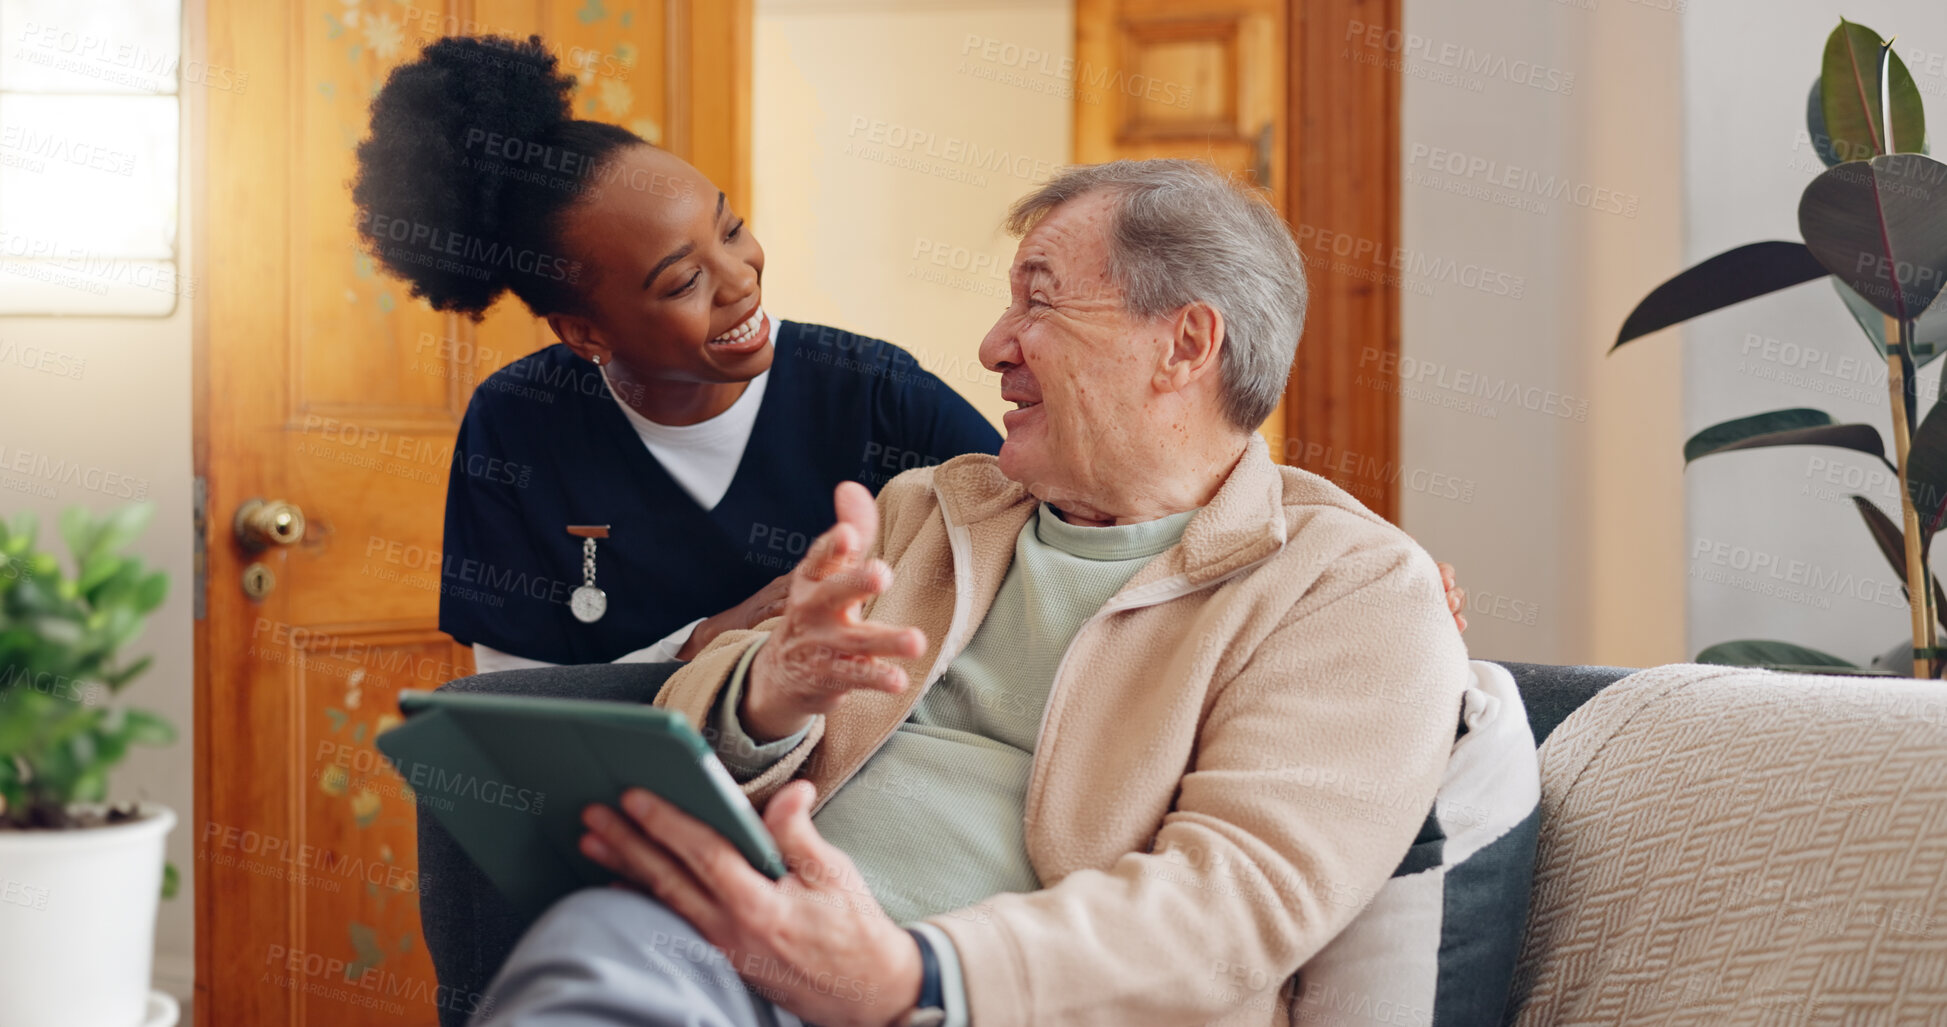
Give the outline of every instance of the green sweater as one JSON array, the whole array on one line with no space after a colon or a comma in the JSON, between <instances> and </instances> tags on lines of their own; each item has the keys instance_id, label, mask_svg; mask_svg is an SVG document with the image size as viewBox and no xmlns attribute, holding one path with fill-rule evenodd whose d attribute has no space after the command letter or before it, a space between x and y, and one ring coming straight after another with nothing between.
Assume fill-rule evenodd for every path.
<instances>
[{"instance_id":1,"label":"green sweater","mask_svg":"<svg viewBox=\"0 0 1947 1027\"><path fill-rule=\"evenodd\" d=\"M887 914L902 924L958 909L977 917L979 902L999 892L1029 892L1041 887L1025 850L1023 818L1032 759L1050 686L1076 632L1152 558L1176 544L1196 510L1131 525L1092 528L1067 524L1044 502L1016 539L1013 559L989 612L967 645L916 705L913 714L813 818L821 835L852 858ZM803 733L757 746L735 718L748 665L760 644L746 651L714 712L719 753L738 781L750 780L802 741ZM927 932L936 949L946 943L943 932Z\"/></svg>"}]
</instances>

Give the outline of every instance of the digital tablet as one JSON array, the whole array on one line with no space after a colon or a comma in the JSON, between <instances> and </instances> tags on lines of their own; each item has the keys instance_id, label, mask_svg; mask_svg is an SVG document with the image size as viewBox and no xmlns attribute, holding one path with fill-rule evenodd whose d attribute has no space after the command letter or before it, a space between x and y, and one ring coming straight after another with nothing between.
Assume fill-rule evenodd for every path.
<instances>
[{"instance_id":1,"label":"digital tablet","mask_svg":"<svg viewBox=\"0 0 1947 1027\"><path fill-rule=\"evenodd\" d=\"M378 736L375 743L413 790L421 816L433 815L517 910L532 917L572 890L610 883L616 876L580 854L583 809L592 802L615 806L626 788L642 786L720 832L763 874L775 880L786 875L784 862L759 815L710 748L680 713L643 704L406 690L398 701L407 720Z\"/></svg>"}]
</instances>

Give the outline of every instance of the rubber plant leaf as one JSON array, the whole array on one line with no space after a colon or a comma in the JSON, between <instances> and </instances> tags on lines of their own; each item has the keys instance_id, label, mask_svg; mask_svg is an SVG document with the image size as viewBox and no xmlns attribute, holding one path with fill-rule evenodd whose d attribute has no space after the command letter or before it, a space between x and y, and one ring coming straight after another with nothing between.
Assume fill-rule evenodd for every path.
<instances>
[{"instance_id":1,"label":"rubber plant leaf","mask_svg":"<svg viewBox=\"0 0 1947 1027\"><path fill-rule=\"evenodd\" d=\"M1802 242L1768 241L1748 244L1711 257L1663 283L1642 300L1626 319L1612 350L1641 337L1708 313L1831 274Z\"/></svg>"},{"instance_id":2,"label":"rubber plant leaf","mask_svg":"<svg viewBox=\"0 0 1947 1027\"><path fill-rule=\"evenodd\" d=\"M1923 367L1947 352L1947 303L1938 299L1916 322L1912 354L1916 367ZM1832 283L1855 320L1883 359L1886 354L1886 321L1884 315L1862 296L1843 282L1835 278Z\"/></svg>"},{"instance_id":3,"label":"rubber plant leaf","mask_svg":"<svg viewBox=\"0 0 1947 1027\"><path fill-rule=\"evenodd\" d=\"M1754 667L1801 673L1829 673L1842 672L1847 674L1884 675L1888 673L1859 667L1839 657L1811 648L1780 641L1753 639L1727 641L1708 647L1699 653L1695 662L1707 664Z\"/></svg>"},{"instance_id":4,"label":"rubber plant leaf","mask_svg":"<svg viewBox=\"0 0 1947 1027\"><path fill-rule=\"evenodd\" d=\"M1828 167L1841 163L1841 159L1833 148L1825 120L1823 105L1822 78L1814 78L1807 104L1807 131L1812 146L1823 164Z\"/></svg>"},{"instance_id":5,"label":"rubber plant leaf","mask_svg":"<svg viewBox=\"0 0 1947 1027\"><path fill-rule=\"evenodd\" d=\"M1825 445L1854 450L1884 459L1883 445L1876 427L1862 424L1836 424L1825 412L1804 408L1792 408L1758 414L1721 423L1702 430L1685 442L1684 453L1686 465L1708 455L1739 450L1799 445Z\"/></svg>"},{"instance_id":6,"label":"rubber plant leaf","mask_svg":"<svg viewBox=\"0 0 1947 1027\"><path fill-rule=\"evenodd\" d=\"M1849 162L1827 170L1809 184L1800 200L1799 224L1807 246L1820 263L1884 315L1901 320L1918 319L1933 303L1947 283L1947 165L1922 155L1902 153L1876 157L1869 162Z\"/></svg>"},{"instance_id":7,"label":"rubber plant leaf","mask_svg":"<svg viewBox=\"0 0 1947 1027\"><path fill-rule=\"evenodd\" d=\"M1930 539L1947 518L1947 404L1936 403L1915 431L1908 455L1908 493L1919 516L1923 538Z\"/></svg>"},{"instance_id":8,"label":"rubber plant leaf","mask_svg":"<svg viewBox=\"0 0 1947 1027\"><path fill-rule=\"evenodd\" d=\"M1902 595L1907 593L1905 585L1904 534L1898 525L1866 497L1855 494L1852 498L1879 550L1885 558L1902 584ZM1935 600L1936 614L1943 627L1947 627L1947 590L1943 590L1939 577L1929 572L1929 577Z\"/></svg>"},{"instance_id":9,"label":"rubber plant leaf","mask_svg":"<svg viewBox=\"0 0 1947 1027\"><path fill-rule=\"evenodd\" d=\"M1899 55L1886 49L1881 36L1870 28L1843 20L1827 39L1821 73L1822 111L1829 149L1843 161L1860 161L1895 152L1928 153L1922 97L1915 81ZM1882 114L1882 66L1891 110L1892 131L1890 146Z\"/></svg>"}]
</instances>

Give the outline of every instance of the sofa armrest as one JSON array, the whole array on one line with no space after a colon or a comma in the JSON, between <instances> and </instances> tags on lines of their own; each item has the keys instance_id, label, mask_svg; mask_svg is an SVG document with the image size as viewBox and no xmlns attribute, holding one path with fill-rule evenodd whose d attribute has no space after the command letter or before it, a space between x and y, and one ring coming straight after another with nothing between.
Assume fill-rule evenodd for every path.
<instances>
[{"instance_id":1,"label":"sofa armrest","mask_svg":"<svg viewBox=\"0 0 1947 1027\"><path fill-rule=\"evenodd\" d=\"M1947 785L1940 754L1947 752L1947 702L1935 681L1784 674L1738 667L1677 664L1642 671L1608 687L1562 724L1542 750L1542 831L1524 946L1509 1003L1521 1027L1566 1023L1947 1023L1947 994L1936 985L1947 971L1947 894L1938 883L1947 872Z\"/></svg>"}]
</instances>

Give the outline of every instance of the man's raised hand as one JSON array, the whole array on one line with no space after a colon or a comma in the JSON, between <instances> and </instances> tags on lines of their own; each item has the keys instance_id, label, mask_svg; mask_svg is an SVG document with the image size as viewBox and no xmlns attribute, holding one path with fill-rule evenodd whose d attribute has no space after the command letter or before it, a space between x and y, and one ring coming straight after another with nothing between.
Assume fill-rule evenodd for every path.
<instances>
[{"instance_id":1,"label":"man's raised hand","mask_svg":"<svg viewBox=\"0 0 1947 1027\"><path fill-rule=\"evenodd\" d=\"M863 601L891 587L892 569L879 558L865 558L877 538L877 510L869 490L855 482L842 482L834 492L837 523L815 541L793 573L779 623L753 659L738 716L747 734L760 743L786 737L805 727L813 716L832 711L849 691L860 687L897 694L909 684L904 670L882 657L916 657L925 651L926 639L919 629L866 622L860 614Z\"/></svg>"}]
</instances>

